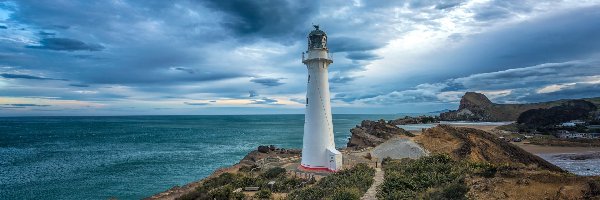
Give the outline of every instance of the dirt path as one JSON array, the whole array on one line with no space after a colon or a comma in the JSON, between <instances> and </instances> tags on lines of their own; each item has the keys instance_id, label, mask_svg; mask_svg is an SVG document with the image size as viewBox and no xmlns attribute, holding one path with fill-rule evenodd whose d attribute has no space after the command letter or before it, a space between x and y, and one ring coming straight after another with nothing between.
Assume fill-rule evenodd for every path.
<instances>
[{"instance_id":1,"label":"dirt path","mask_svg":"<svg viewBox=\"0 0 600 200\"><path fill-rule=\"evenodd\" d=\"M361 200L376 200L377 198L376 193L377 195L377 190L378 186L382 184L384 180L384 171L380 168L375 168L376 171L373 180L374 178L374 181L370 188L367 191L361 198Z\"/></svg>"}]
</instances>

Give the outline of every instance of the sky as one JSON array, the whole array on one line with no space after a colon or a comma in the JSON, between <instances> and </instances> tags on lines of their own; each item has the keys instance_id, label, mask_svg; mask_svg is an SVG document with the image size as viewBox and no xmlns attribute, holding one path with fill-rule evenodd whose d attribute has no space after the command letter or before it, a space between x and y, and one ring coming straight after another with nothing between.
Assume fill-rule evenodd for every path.
<instances>
[{"instance_id":1,"label":"sky","mask_svg":"<svg viewBox=\"0 0 600 200\"><path fill-rule=\"evenodd\" d=\"M453 0L439 1L330 0L326 1L262 0L149 1L143 0L70 1L66 0L40 1L34 0L0 1L0 116L121 115L303 114L307 71L301 60L302 51L306 51L306 36L312 29L312 24L318 24L328 35L328 46L335 62L328 67L333 114L360 113L418 113L457 108L461 96L467 91L481 92L497 103L525 103L600 96L600 1Z\"/></svg>"}]
</instances>

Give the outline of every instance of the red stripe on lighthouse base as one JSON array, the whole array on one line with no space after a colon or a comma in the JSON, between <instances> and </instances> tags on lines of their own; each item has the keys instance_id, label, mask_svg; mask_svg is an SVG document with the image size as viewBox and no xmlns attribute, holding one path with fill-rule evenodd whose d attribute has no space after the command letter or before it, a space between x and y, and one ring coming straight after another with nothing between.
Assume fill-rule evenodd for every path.
<instances>
[{"instance_id":1,"label":"red stripe on lighthouse base","mask_svg":"<svg viewBox=\"0 0 600 200\"><path fill-rule=\"evenodd\" d=\"M334 170L332 170L326 167L309 167L302 164L299 167L299 169L307 171L324 172L322 171L329 172L337 172Z\"/></svg>"}]
</instances>

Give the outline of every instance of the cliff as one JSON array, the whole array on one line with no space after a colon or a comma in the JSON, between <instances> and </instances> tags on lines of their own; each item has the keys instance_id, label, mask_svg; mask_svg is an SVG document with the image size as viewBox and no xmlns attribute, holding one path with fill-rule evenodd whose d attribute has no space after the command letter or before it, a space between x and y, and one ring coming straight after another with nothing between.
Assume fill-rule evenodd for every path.
<instances>
[{"instance_id":1,"label":"cliff","mask_svg":"<svg viewBox=\"0 0 600 200\"><path fill-rule=\"evenodd\" d=\"M560 105L571 100L561 100L546 102L522 104L499 104L491 102L484 94L473 92L466 92L464 96L461 99L458 110L440 113L440 119L446 121L516 121L523 112L534 109L546 109ZM590 98L588 99L584 99L599 106L600 102L600 98Z\"/></svg>"},{"instance_id":2,"label":"cliff","mask_svg":"<svg viewBox=\"0 0 600 200\"><path fill-rule=\"evenodd\" d=\"M367 120L361 121L361 125L351 129L351 137L347 145L348 148L360 149L368 147L374 147L384 142L393 137L398 136L405 135L411 137L415 135L393 124L388 123L384 120L375 121Z\"/></svg>"}]
</instances>

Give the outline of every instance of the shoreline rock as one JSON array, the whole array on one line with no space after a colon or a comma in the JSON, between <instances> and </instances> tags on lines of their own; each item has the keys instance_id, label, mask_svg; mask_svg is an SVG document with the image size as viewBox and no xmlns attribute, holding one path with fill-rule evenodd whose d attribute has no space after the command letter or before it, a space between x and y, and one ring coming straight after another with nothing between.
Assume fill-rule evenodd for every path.
<instances>
[{"instance_id":1,"label":"shoreline rock","mask_svg":"<svg viewBox=\"0 0 600 200\"><path fill-rule=\"evenodd\" d=\"M350 130L351 136L347 144L347 148L358 149L369 147L374 147L384 142L393 137L405 135L406 136L413 137L413 134L405 130L387 122L382 119L378 121L365 120L364 119L359 127L358 125Z\"/></svg>"}]
</instances>

